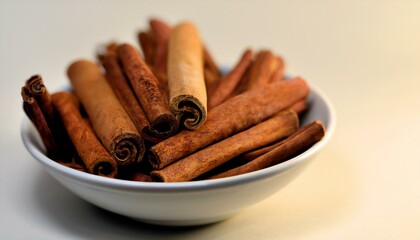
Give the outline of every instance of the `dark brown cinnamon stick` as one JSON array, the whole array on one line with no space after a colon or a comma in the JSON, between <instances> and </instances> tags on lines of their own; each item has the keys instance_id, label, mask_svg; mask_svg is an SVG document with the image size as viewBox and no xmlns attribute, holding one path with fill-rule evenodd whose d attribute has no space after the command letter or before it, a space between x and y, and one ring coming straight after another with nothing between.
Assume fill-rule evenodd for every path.
<instances>
[{"instance_id":1,"label":"dark brown cinnamon stick","mask_svg":"<svg viewBox=\"0 0 420 240\"><path fill-rule=\"evenodd\" d=\"M106 71L106 77L112 88L121 102L124 108L128 114L138 130L144 139L154 143L159 142L166 136L161 136L151 130L150 125L147 118L141 105L137 99L122 69L118 61L116 54L112 52L108 52L102 56L102 63Z\"/></svg>"},{"instance_id":2,"label":"dark brown cinnamon stick","mask_svg":"<svg viewBox=\"0 0 420 240\"><path fill-rule=\"evenodd\" d=\"M72 156L69 162L60 161L56 161L60 164L73 169L83 172L87 173L88 172L85 167L82 160L81 160L80 156L78 156L77 152L74 152L73 158Z\"/></svg>"},{"instance_id":3,"label":"dark brown cinnamon stick","mask_svg":"<svg viewBox=\"0 0 420 240\"><path fill-rule=\"evenodd\" d=\"M55 123L54 122L54 114L52 105L51 101L51 97L46 88L40 75L33 75L26 81L26 85L27 87L35 98L36 101L47 122L50 126L50 127L54 128Z\"/></svg>"},{"instance_id":4,"label":"dark brown cinnamon stick","mask_svg":"<svg viewBox=\"0 0 420 240\"><path fill-rule=\"evenodd\" d=\"M235 89L245 73L247 69L250 65L253 57L253 53L251 49L247 49L243 54L241 58L234 68L224 77L220 81L216 87L212 91L208 97L208 108L210 109L226 100L232 93Z\"/></svg>"},{"instance_id":5,"label":"dark brown cinnamon stick","mask_svg":"<svg viewBox=\"0 0 420 240\"><path fill-rule=\"evenodd\" d=\"M137 172L132 175L130 180L134 181L143 182L153 182L152 178L150 176L140 172Z\"/></svg>"},{"instance_id":6,"label":"dark brown cinnamon stick","mask_svg":"<svg viewBox=\"0 0 420 240\"><path fill-rule=\"evenodd\" d=\"M227 138L191 155L176 162L160 170L152 171L152 176L164 182L172 182L189 181L235 157L243 153L268 144L288 136L297 130L299 126L299 122L297 114L293 111L284 111L244 131Z\"/></svg>"},{"instance_id":7,"label":"dark brown cinnamon stick","mask_svg":"<svg viewBox=\"0 0 420 240\"><path fill-rule=\"evenodd\" d=\"M85 60L79 60L72 63L68 69L68 75L72 84L75 93L85 109L94 130L100 140L109 153L116 161L118 165L126 165L142 161L145 151L145 147L143 139L138 132L135 126L117 98L114 92L105 78L99 70L99 66L92 62Z\"/></svg>"},{"instance_id":8,"label":"dark brown cinnamon stick","mask_svg":"<svg viewBox=\"0 0 420 240\"><path fill-rule=\"evenodd\" d=\"M270 82L272 75L276 72L279 67L279 62L275 55L271 52L267 50L263 50L258 52L255 60L251 67L250 71L250 75L248 81L246 82L245 89L246 90L257 87L262 86Z\"/></svg>"},{"instance_id":9,"label":"dark brown cinnamon stick","mask_svg":"<svg viewBox=\"0 0 420 240\"><path fill-rule=\"evenodd\" d=\"M169 103L162 92L157 79L143 61L135 48L128 44L123 44L118 47L118 56L122 63L124 71L125 72L138 99L150 123L152 131L156 131L160 135L168 137L174 135L178 128L178 121L172 113L169 107Z\"/></svg>"},{"instance_id":10,"label":"dark brown cinnamon stick","mask_svg":"<svg viewBox=\"0 0 420 240\"><path fill-rule=\"evenodd\" d=\"M204 46L204 44L203 43L204 72L204 77L206 85L207 93L210 93L218 84L222 76L222 75L219 68L214 59L210 53L207 47Z\"/></svg>"},{"instance_id":11,"label":"dark brown cinnamon stick","mask_svg":"<svg viewBox=\"0 0 420 240\"><path fill-rule=\"evenodd\" d=\"M150 30L147 32L143 31L138 33L138 39L144 54L146 63L153 68L152 70L165 89L165 82L167 82L165 76L167 61L167 47L169 34L171 30L171 26L163 20L155 18L150 19ZM207 92L214 88L222 77L220 70L213 58L208 49L203 44L203 60L204 64L203 68Z\"/></svg>"},{"instance_id":12,"label":"dark brown cinnamon stick","mask_svg":"<svg viewBox=\"0 0 420 240\"><path fill-rule=\"evenodd\" d=\"M206 123L194 131L184 131L151 147L153 155L151 159L152 166L156 169L160 169L168 165L173 162L213 143L230 136L260 122L289 107L296 102L307 97L309 93L309 87L303 79L299 78L295 78L287 81L278 82L250 91L245 92L217 106L210 111Z\"/></svg>"},{"instance_id":13,"label":"dark brown cinnamon stick","mask_svg":"<svg viewBox=\"0 0 420 240\"><path fill-rule=\"evenodd\" d=\"M150 31L149 32L145 32L141 31L143 32L139 32L138 37L139 45L141 46L144 57L144 59L146 63L149 67L154 66L155 52L155 42L154 37Z\"/></svg>"},{"instance_id":14,"label":"dark brown cinnamon stick","mask_svg":"<svg viewBox=\"0 0 420 240\"><path fill-rule=\"evenodd\" d=\"M67 92L57 92L52 95L52 101L60 116L71 140L77 152L89 173L109 177L115 177L117 173L117 163L109 154L99 141L91 128L82 117L80 113L78 103L76 97Z\"/></svg>"},{"instance_id":15,"label":"dark brown cinnamon stick","mask_svg":"<svg viewBox=\"0 0 420 240\"><path fill-rule=\"evenodd\" d=\"M32 122L36 128L46 149L47 155L54 159L56 158L59 153L59 149L55 141L51 130L42 111L38 104L33 95L27 86L21 87L21 94L23 101L23 107L25 112Z\"/></svg>"},{"instance_id":16,"label":"dark brown cinnamon stick","mask_svg":"<svg viewBox=\"0 0 420 240\"><path fill-rule=\"evenodd\" d=\"M266 146L250 151L232 159L220 166L210 172L207 173L202 176L200 176L200 178L205 179L209 177L229 170L240 166L245 164L270 151L280 145L284 139L281 139L281 140Z\"/></svg>"},{"instance_id":17,"label":"dark brown cinnamon stick","mask_svg":"<svg viewBox=\"0 0 420 240\"><path fill-rule=\"evenodd\" d=\"M168 51L168 43L171 31L171 27L163 21L155 18L150 20L150 27L153 34L155 38L155 42L153 71L155 75L159 81L163 92L167 95L169 94L168 85L167 73Z\"/></svg>"},{"instance_id":18,"label":"dark brown cinnamon stick","mask_svg":"<svg viewBox=\"0 0 420 240\"><path fill-rule=\"evenodd\" d=\"M325 129L321 121L317 120L307 125L299 130L283 141L278 146L267 153L241 166L216 175L209 178L212 179L220 178L224 177L235 176L241 174L247 173L269 167L282 162L291 156L297 154L297 153L306 149L322 139L325 134Z\"/></svg>"}]
</instances>

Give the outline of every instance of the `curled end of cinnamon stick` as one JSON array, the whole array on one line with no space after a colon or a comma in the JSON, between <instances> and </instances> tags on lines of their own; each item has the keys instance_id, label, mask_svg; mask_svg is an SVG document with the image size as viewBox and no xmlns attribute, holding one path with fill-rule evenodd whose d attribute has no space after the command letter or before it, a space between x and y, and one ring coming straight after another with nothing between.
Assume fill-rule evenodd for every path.
<instances>
[{"instance_id":1,"label":"curled end of cinnamon stick","mask_svg":"<svg viewBox=\"0 0 420 240\"><path fill-rule=\"evenodd\" d=\"M171 104L171 108L174 112L180 124L186 128L186 129L193 130L201 126L205 121L207 117L207 113L206 108L196 97L189 95L180 95L172 99Z\"/></svg>"},{"instance_id":2,"label":"curled end of cinnamon stick","mask_svg":"<svg viewBox=\"0 0 420 240\"><path fill-rule=\"evenodd\" d=\"M150 178L151 176L152 181L157 182L167 182L169 181L165 178L165 174L160 174L160 171L159 170L155 170L150 173Z\"/></svg>"},{"instance_id":3,"label":"curled end of cinnamon stick","mask_svg":"<svg viewBox=\"0 0 420 240\"><path fill-rule=\"evenodd\" d=\"M21 89L21 95L24 102L29 103L33 103L35 100L31 92L27 86L23 86Z\"/></svg>"},{"instance_id":4,"label":"curled end of cinnamon stick","mask_svg":"<svg viewBox=\"0 0 420 240\"><path fill-rule=\"evenodd\" d=\"M93 164L94 168L91 171L93 174L106 177L115 178L117 174L117 166L115 162L113 161L109 161L108 157L103 159L98 159L96 164Z\"/></svg>"},{"instance_id":5,"label":"curled end of cinnamon stick","mask_svg":"<svg viewBox=\"0 0 420 240\"><path fill-rule=\"evenodd\" d=\"M144 156L145 152L145 144L143 139L139 135L135 134L127 134L122 135L118 137L113 141L113 145L108 149L111 149L110 154L117 162L118 165L128 165L133 163L137 163L141 162Z\"/></svg>"},{"instance_id":6,"label":"curled end of cinnamon stick","mask_svg":"<svg viewBox=\"0 0 420 240\"><path fill-rule=\"evenodd\" d=\"M160 169L164 167L165 166L162 166L160 159L157 154L152 150L154 149L151 149L151 150L147 157L149 161L149 162L153 169Z\"/></svg>"},{"instance_id":7,"label":"curled end of cinnamon stick","mask_svg":"<svg viewBox=\"0 0 420 240\"><path fill-rule=\"evenodd\" d=\"M162 114L157 117L150 123L150 127L145 130L145 132L152 136L159 138L166 138L172 136L177 132L178 128L178 122L174 115L170 114Z\"/></svg>"},{"instance_id":8,"label":"curled end of cinnamon stick","mask_svg":"<svg viewBox=\"0 0 420 240\"><path fill-rule=\"evenodd\" d=\"M43 82L42 77L38 74L32 76L26 81L26 85L33 94L40 94L46 91L46 89Z\"/></svg>"}]
</instances>

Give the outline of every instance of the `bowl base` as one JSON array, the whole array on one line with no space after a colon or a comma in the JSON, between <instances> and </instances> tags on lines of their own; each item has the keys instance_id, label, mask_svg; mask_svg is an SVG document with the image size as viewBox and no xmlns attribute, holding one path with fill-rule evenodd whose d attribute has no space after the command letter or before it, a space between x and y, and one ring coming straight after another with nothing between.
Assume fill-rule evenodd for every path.
<instances>
[{"instance_id":1,"label":"bowl base","mask_svg":"<svg viewBox=\"0 0 420 240\"><path fill-rule=\"evenodd\" d=\"M135 220L150 224L156 225L167 226L180 226L178 227L187 226L196 226L210 224L226 220L234 215L235 214L231 214L227 215L219 216L216 217L199 219L181 220L156 220L150 219L134 218Z\"/></svg>"}]
</instances>

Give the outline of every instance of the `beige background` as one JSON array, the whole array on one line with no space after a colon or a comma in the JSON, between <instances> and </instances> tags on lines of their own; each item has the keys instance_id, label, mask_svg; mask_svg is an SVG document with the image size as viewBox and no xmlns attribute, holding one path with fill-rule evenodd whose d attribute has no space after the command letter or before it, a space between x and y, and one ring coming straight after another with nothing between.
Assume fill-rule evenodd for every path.
<instances>
[{"instance_id":1,"label":"beige background","mask_svg":"<svg viewBox=\"0 0 420 240\"><path fill-rule=\"evenodd\" d=\"M1 154L0 239L132 239L408 239L420 239L420 110L420 1L206 1L50 1L0 1L0 8ZM150 16L158 16L172 23L187 19L195 22L218 63L227 66L233 64L246 47L270 49L286 58L289 73L300 75L325 92L335 105L338 121L336 132L330 144L298 179L270 198L221 223L195 228L163 228L143 224L105 212L79 199L52 179L26 151L21 143L19 129L23 114L19 92L24 80L34 73L41 73L50 89L55 89L67 83L65 70L70 61L80 57L92 58L97 44L113 40L135 43L135 31L145 27Z\"/></svg>"}]
</instances>

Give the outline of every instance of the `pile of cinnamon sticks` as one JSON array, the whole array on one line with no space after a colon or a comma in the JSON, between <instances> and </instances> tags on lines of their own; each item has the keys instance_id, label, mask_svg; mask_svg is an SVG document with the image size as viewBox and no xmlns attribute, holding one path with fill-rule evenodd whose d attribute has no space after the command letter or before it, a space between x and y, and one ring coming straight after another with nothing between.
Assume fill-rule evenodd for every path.
<instances>
[{"instance_id":1,"label":"pile of cinnamon sticks","mask_svg":"<svg viewBox=\"0 0 420 240\"><path fill-rule=\"evenodd\" d=\"M190 22L183 22L173 27L158 19L151 19L149 29L139 32L138 37L143 57L133 44L111 42L98 55L97 61L79 59L69 65L67 72L72 88L71 92L48 92L40 75L35 75L28 79L22 88L23 108L40 134L48 156L59 163L78 170L102 176L138 181L153 181L176 182L226 177L251 172L277 164L307 149L320 140L325 134L323 123L317 120L305 126L300 126L299 118L309 107L306 101L310 91L306 81L299 77L286 80L284 59L268 50L262 50L255 53L250 49L245 50L235 66L223 76L203 42L195 25Z\"/></svg>"}]
</instances>

